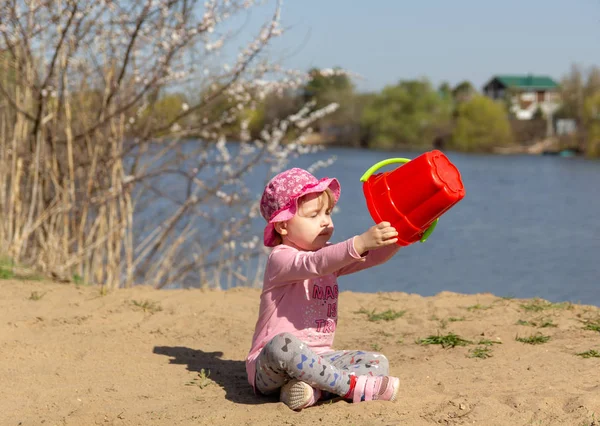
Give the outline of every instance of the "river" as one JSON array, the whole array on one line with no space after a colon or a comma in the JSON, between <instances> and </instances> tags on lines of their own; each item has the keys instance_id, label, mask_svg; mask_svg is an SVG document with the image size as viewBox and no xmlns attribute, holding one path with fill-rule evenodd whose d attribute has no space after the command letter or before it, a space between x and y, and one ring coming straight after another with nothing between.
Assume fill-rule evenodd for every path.
<instances>
[{"instance_id":1,"label":"river","mask_svg":"<svg viewBox=\"0 0 600 426\"><path fill-rule=\"evenodd\" d=\"M569 301L600 306L600 162L577 157L472 155L448 152L448 156L459 169L466 189L466 197L440 218L439 224L427 242L404 247L389 263L339 279L340 289L361 292L399 291L430 296L445 290L463 293L490 292L499 296L526 298L539 297L555 302ZM380 152L338 148L332 148L323 153L306 155L292 161L289 166L306 167L318 159L334 155L337 159L332 165L315 173L318 177L328 176L340 179L342 190L338 212L334 213L335 233L332 241L340 241L362 232L373 224L366 207L359 178L372 164L390 157L414 157L420 153L396 152Z\"/></svg>"}]
</instances>

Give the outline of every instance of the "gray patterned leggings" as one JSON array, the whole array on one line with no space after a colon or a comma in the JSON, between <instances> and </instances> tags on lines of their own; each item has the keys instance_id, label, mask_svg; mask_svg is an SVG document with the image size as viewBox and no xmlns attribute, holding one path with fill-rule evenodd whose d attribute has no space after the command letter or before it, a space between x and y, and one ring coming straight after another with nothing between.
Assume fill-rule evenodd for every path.
<instances>
[{"instance_id":1,"label":"gray patterned leggings","mask_svg":"<svg viewBox=\"0 0 600 426\"><path fill-rule=\"evenodd\" d=\"M387 358L383 354L355 350L351 351L335 351L317 355L304 343L290 333L281 333L273 338L262 350L256 361L256 389L266 395L274 393L292 378L304 381L313 387L336 395L343 396L347 394L350 388L350 375L370 375L375 376L388 375L389 365Z\"/></svg>"}]
</instances>

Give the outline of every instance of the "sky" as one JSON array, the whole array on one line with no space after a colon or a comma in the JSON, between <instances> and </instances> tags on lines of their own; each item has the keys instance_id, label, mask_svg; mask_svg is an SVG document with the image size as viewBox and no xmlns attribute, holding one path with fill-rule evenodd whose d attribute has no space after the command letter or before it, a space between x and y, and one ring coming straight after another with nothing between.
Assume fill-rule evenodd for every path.
<instances>
[{"instance_id":1,"label":"sky","mask_svg":"<svg viewBox=\"0 0 600 426\"><path fill-rule=\"evenodd\" d=\"M480 0L372 0L368 1L348 0L284 0L281 21L286 33L270 47L270 54L288 68L307 70L312 67L327 68L338 66L362 76L354 81L359 91L378 91L401 80L426 77L437 86L444 80L453 85L468 79L479 89L495 74L544 74L558 80L567 73L574 62L583 66L600 65L600 0L506 0L502 1ZM274 2L269 2L252 13L242 31L265 19L272 13Z\"/></svg>"}]
</instances>

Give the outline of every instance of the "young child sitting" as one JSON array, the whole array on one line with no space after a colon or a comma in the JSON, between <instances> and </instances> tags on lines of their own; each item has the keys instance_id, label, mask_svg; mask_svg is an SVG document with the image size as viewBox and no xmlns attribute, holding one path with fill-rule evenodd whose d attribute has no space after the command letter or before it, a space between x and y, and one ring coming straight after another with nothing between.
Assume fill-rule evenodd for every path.
<instances>
[{"instance_id":1,"label":"young child sitting","mask_svg":"<svg viewBox=\"0 0 600 426\"><path fill-rule=\"evenodd\" d=\"M336 244L328 243L334 231L331 212L340 195L340 185L337 179L325 178L319 180L304 169L294 168L276 175L267 185L261 198L261 213L267 222L264 232L264 245L273 248L266 265L258 319L246 364L248 379L256 392L266 395L280 391L280 400L294 410L304 409L333 394L354 402L373 400L395 401L399 387L399 378L388 376L389 365L386 357L378 353L356 350L333 351L332 346L337 323L338 301L337 277L366 269L388 261L398 250L396 230L387 222L378 223L362 234Z\"/></svg>"}]
</instances>

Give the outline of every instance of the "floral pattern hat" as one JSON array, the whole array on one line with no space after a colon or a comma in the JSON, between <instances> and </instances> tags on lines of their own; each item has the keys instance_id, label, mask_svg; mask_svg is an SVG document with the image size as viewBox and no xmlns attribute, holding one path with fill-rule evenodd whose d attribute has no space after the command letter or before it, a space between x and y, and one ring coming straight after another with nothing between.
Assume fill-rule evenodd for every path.
<instances>
[{"instance_id":1,"label":"floral pattern hat","mask_svg":"<svg viewBox=\"0 0 600 426\"><path fill-rule=\"evenodd\" d=\"M307 194L323 192L329 188L332 193L336 204L340 196L341 188L338 180L334 178L326 178L318 179L306 170L298 168L292 168L277 175L268 183L263 193L260 204L260 210L263 217L267 222L264 231L264 245L268 247L273 247L277 245L278 237L274 227L274 223L288 220L294 217L297 211L298 203L298 199Z\"/></svg>"}]
</instances>

